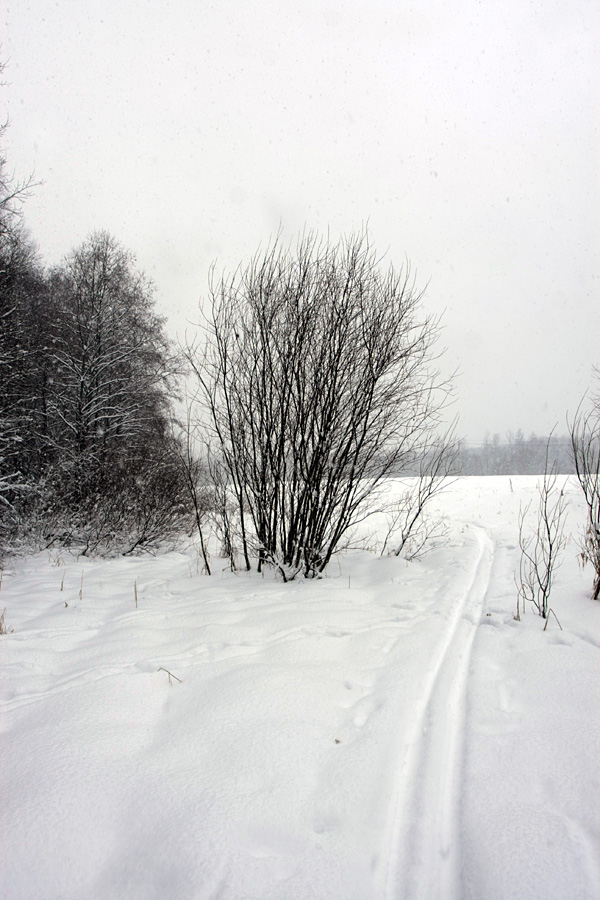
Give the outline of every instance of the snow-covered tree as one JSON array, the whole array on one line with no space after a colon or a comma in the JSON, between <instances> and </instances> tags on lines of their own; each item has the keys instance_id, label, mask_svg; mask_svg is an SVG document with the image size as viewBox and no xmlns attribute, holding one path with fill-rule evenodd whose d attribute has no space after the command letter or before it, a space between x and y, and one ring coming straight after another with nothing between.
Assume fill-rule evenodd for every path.
<instances>
[{"instance_id":1,"label":"snow-covered tree","mask_svg":"<svg viewBox=\"0 0 600 900\"><path fill-rule=\"evenodd\" d=\"M128 551L187 527L188 513L182 479L176 466L168 426L177 365L161 319L155 314L151 285L136 268L134 257L105 232L92 235L47 276L32 268L25 255L21 271L13 264L4 320L0 319L0 366L5 372L0 428L0 451L3 455L4 495L17 515L17 531L47 545L55 541L73 543L85 551L97 549ZM26 486L22 497L15 493Z\"/></svg>"},{"instance_id":2,"label":"snow-covered tree","mask_svg":"<svg viewBox=\"0 0 600 900\"><path fill-rule=\"evenodd\" d=\"M128 452L128 447L140 437L164 427L169 391L174 373L173 358L164 330L164 323L154 311L151 285L136 268L133 256L105 232L94 234L68 256L61 267L52 274L50 284L54 321L51 352L54 368L52 402L57 444L67 456L89 456L100 466L110 457Z\"/></svg>"}]
</instances>

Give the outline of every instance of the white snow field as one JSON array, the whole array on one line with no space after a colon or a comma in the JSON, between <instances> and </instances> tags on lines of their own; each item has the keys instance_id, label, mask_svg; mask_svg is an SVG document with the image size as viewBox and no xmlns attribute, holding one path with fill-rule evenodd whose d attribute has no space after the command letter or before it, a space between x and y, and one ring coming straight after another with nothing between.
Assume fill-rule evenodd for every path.
<instances>
[{"instance_id":1,"label":"white snow field","mask_svg":"<svg viewBox=\"0 0 600 900\"><path fill-rule=\"evenodd\" d=\"M369 548L339 555L323 580L282 584L272 576L221 571L226 561L213 557L216 575L201 575L195 549L153 557L90 560L55 551L9 562L0 588L0 610L11 633L1 636L0 895L4 900L434 900L586 900L600 897L600 604L591 602L592 572L578 569L576 535L585 518L577 487L567 480L570 538L550 601L564 630L551 617L548 628L532 608L515 622L518 505L535 495L536 478L461 478L436 503L448 515L449 542L417 561L380 557L374 549L384 533L370 535Z\"/></svg>"}]
</instances>

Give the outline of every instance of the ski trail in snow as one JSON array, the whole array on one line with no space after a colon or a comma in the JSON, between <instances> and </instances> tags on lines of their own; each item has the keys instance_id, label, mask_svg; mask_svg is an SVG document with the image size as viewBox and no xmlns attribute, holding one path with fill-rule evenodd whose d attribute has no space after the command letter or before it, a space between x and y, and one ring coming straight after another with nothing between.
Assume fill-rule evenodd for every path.
<instances>
[{"instance_id":1,"label":"ski trail in snow","mask_svg":"<svg viewBox=\"0 0 600 900\"><path fill-rule=\"evenodd\" d=\"M388 900L461 900L461 792L467 688L472 645L488 588L494 555L493 542L484 529L471 526L477 542L478 553L469 584L460 599L452 616L448 630L434 660L416 713L412 730L408 735L403 749L388 833L385 880L379 895Z\"/></svg>"}]
</instances>

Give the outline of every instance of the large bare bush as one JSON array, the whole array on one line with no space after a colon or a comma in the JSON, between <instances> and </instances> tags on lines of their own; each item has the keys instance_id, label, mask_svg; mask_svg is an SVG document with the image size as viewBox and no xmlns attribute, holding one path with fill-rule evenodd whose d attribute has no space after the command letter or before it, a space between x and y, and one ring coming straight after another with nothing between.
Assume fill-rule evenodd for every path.
<instances>
[{"instance_id":1,"label":"large bare bush","mask_svg":"<svg viewBox=\"0 0 600 900\"><path fill-rule=\"evenodd\" d=\"M330 244L309 233L291 250L276 242L230 276L212 279L210 291L211 312L195 342L188 345L187 354L203 398L197 417L208 425L226 471L228 489L237 509L237 530L246 567L255 555L259 569L265 562L276 567L286 581L302 571L308 577L322 573L335 551L343 547L350 530L369 512L387 477L411 469L432 437L447 392L431 362L438 323L422 313L421 296L409 269L383 268L364 233Z\"/></svg>"}]
</instances>

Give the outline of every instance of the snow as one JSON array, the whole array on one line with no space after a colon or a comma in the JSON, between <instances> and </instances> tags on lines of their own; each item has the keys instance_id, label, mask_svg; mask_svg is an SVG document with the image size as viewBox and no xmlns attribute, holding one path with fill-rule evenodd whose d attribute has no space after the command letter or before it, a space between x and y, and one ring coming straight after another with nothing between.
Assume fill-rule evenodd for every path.
<instances>
[{"instance_id":1,"label":"snow","mask_svg":"<svg viewBox=\"0 0 600 900\"><path fill-rule=\"evenodd\" d=\"M584 513L574 481L567 479L570 538L550 601L564 630L529 611L515 622L518 506L534 496L536 478L460 478L436 503L448 518L450 541L417 561L381 557L373 550L352 550L337 557L323 580L282 584L271 574L233 574L216 557L213 577L203 576L195 548L152 558L85 559L54 552L12 561L1 583L0 603L12 632L0 637L0 834L0 897L10 900L326 900L508 900L574 900L600 897L600 796L597 758L600 718L600 605L590 600L592 573L578 568L576 538ZM367 523L371 548L385 536L382 520Z\"/></svg>"}]
</instances>

